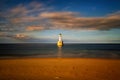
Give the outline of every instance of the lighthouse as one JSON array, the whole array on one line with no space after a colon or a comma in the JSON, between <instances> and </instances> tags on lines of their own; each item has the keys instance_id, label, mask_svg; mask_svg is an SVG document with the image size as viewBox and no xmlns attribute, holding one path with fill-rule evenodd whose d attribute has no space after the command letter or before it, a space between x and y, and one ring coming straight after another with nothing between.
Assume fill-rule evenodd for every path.
<instances>
[{"instance_id":1,"label":"lighthouse","mask_svg":"<svg viewBox=\"0 0 120 80\"><path fill-rule=\"evenodd\" d=\"M62 36L61 32L58 37L59 37L58 42L57 43L58 47L62 47L63 45Z\"/></svg>"}]
</instances>

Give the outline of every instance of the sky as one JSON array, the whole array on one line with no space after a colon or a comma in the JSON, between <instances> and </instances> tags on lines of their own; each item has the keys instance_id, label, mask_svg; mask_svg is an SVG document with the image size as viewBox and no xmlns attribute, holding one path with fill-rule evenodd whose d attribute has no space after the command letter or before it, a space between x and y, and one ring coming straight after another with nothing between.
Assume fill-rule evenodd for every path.
<instances>
[{"instance_id":1,"label":"sky","mask_svg":"<svg viewBox=\"0 0 120 80\"><path fill-rule=\"evenodd\" d=\"M120 0L1 0L0 3L0 43L50 43L55 43L58 41L58 37L59 33L61 33L63 38L64 43L120 43Z\"/></svg>"}]
</instances>

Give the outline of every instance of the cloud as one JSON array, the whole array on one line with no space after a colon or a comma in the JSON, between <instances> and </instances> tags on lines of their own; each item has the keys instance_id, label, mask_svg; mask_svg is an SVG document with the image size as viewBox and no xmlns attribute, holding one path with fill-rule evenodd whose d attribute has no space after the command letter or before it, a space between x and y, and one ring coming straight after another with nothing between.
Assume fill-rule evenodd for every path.
<instances>
[{"instance_id":1,"label":"cloud","mask_svg":"<svg viewBox=\"0 0 120 80\"><path fill-rule=\"evenodd\" d=\"M38 20L41 20L41 18L37 16L42 12L47 11L51 8L48 8L44 6L44 5L38 2L32 2L27 5L20 4L17 6L8 11L8 13L10 13L8 16L10 21L13 23L19 23L26 22L30 22Z\"/></svg>"},{"instance_id":2,"label":"cloud","mask_svg":"<svg viewBox=\"0 0 120 80\"><path fill-rule=\"evenodd\" d=\"M5 39L5 37L12 38L20 40L23 40L33 38L25 33L16 33L12 34L14 33L1 32L0 33L0 37L4 37Z\"/></svg>"},{"instance_id":3,"label":"cloud","mask_svg":"<svg viewBox=\"0 0 120 80\"><path fill-rule=\"evenodd\" d=\"M32 22L40 20L40 18L32 16L25 16L27 17L14 18L13 18L10 20L13 24L18 23L22 23L20 24L27 22Z\"/></svg>"},{"instance_id":4,"label":"cloud","mask_svg":"<svg viewBox=\"0 0 120 80\"><path fill-rule=\"evenodd\" d=\"M42 23L44 24L42 21L41 17L38 15L41 14L43 12L49 11L51 8L52 7L47 7L41 3L37 2L31 2L31 3L24 5L25 4L20 4L11 8L10 7L7 11L7 8L5 12L5 9L3 13L2 11L0 14L0 31L5 32L17 32L26 31L26 27L28 26L41 25Z\"/></svg>"},{"instance_id":5,"label":"cloud","mask_svg":"<svg viewBox=\"0 0 120 80\"><path fill-rule=\"evenodd\" d=\"M120 28L120 22L119 24L120 20L120 12L118 12L108 15L104 17L82 17L77 14L79 13L69 12L48 12L46 13L47 12L43 13L42 12L41 17L46 18L50 20L52 25L55 26L57 26L58 29L61 29L59 28L64 29L82 29L97 30L107 30L116 28Z\"/></svg>"},{"instance_id":6,"label":"cloud","mask_svg":"<svg viewBox=\"0 0 120 80\"><path fill-rule=\"evenodd\" d=\"M69 19L74 17L77 13L71 12L44 12L39 15L44 18L57 19L67 19L65 18Z\"/></svg>"},{"instance_id":7,"label":"cloud","mask_svg":"<svg viewBox=\"0 0 120 80\"><path fill-rule=\"evenodd\" d=\"M44 30L46 28L42 26L28 26L27 28L26 26L26 31L35 31Z\"/></svg>"},{"instance_id":8,"label":"cloud","mask_svg":"<svg viewBox=\"0 0 120 80\"><path fill-rule=\"evenodd\" d=\"M7 12L11 14L7 16L11 19L8 19L13 23L29 22L36 21L36 20L40 20L41 18L37 16L39 14L43 11L45 11L49 9L42 4L37 2L31 2L30 4L26 5L21 4L17 6L14 8L13 7L10 11L9 9L9 12Z\"/></svg>"},{"instance_id":9,"label":"cloud","mask_svg":"<svg viewBox=\"0 0 120 80\"><path fill-rule=\"evenodd\" d=\"M4 37L5 33L1 32L0 33L0 37Z\"/></svg>"},{"instance_id":10,"label":"cloud","mask_svg":"<svg viewBox=\"0 0 120 80\"><path fill-rule=\"evenodd\" d=\"M21 33L16 33L18 34L13 35L13 38L18 39L26 39L31 38L25 34Z\"/></svg>"}]
</instances>

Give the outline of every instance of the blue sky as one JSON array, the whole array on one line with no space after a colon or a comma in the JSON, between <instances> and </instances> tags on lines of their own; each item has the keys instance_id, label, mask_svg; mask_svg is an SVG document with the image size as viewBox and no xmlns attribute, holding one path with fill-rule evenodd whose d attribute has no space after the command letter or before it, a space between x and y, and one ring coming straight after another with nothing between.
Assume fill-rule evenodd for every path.
<instances>
[{"instance_id":1,"label":"blue sky","mask_svg":"<svg viewBox=\"0 0 120 80\"><path fill-rule=\"evenodd\" d=\"M120 35L119 37L120 31L120 1L118 0L68 0L18 0L1 0L0 7L0 43L19 43L26 42L24 43L31 42L29 43L38 42L51 42L56 43L58 39L58 34L62 32L64 42L81 43L120 43Z\"/></svg>"}]
</instances>

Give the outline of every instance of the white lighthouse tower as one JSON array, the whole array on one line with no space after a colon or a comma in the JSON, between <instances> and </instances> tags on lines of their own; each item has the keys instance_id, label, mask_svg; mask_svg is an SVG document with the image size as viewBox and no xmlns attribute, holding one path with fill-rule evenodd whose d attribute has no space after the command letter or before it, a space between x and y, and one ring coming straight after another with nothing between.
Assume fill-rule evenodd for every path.
<instances>
[{"instance_id":1,"label":"white lighthouse tower","mask_svg":"<svg viewBox=\"0 0 120 80\"><path fill-rule=\"evenodd\" d=\"M62 34L60 32L59 37L59 41L62 41Z\"/></svg>"},{"instance_id":2,"label":"white lighthouse tower","mask_svg":"<svg viewBox=\"0 0 120 80\"><path fill-rule=\"evenodd\" d=\"M57 44L60 48L61 47L63 46L62 35L60 32L59 37Z\"/></svg>"}]
</instances>

